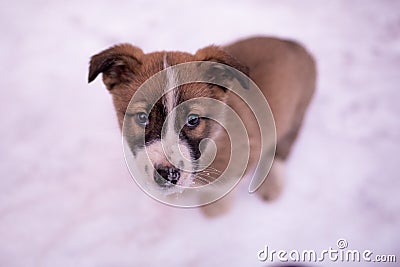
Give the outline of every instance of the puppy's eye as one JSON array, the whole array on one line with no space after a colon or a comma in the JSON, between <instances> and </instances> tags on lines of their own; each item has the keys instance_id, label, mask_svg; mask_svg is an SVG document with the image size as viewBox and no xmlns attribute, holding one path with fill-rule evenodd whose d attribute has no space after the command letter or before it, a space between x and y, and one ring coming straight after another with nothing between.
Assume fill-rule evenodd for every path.
<instances>
[{"instance_id":1,"label":"puppy's eye","mask_svg":"<svg viewBox=\"0 0 400 267\"><path fill-rule=\"evenodd\" d=\"M138 124L142 126L146 126L149 122L148 115L144 112L140 112L136 114L135 115L135 119Z\"/></svg>"},{"instance_id":2,"label":"puppy's eye","mask_svg":"<svg viewBox=\"0 0 400 267\"><path fill-rule=\"evenodd\" d=\"M187 116L186 125L190 127L194 127L198 125L200 122L200 116L196 114L190 114Z\"/></svg>"}]
</instances>

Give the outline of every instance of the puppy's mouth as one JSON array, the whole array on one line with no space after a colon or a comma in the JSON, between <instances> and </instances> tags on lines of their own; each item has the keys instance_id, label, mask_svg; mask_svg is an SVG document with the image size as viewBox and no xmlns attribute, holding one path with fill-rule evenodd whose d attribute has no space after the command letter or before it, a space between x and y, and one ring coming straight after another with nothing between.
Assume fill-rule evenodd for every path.
<instances>
[{"instance_id":1,"label":"puppy's mouth","mask_svg":"<svg viewBox=\"0 0 400 267\"><path fill-rule=\"evenodd\" d=\"M154 180L160 187L165 188L169 188L173 186L177 185L181 177L181 170L175 167L171 166L165 166L159 165L155 167L155 171L153 176Z\"/></svg>"},{"instance_id":2,"label":"puppy's mouth","mask_svg":"<svg viewBox=\"0 0 400 267\"><path fill-rule=\"evenodd\" d=\"M188 172L178 169L180 168L158 165L155 169L153 176L154 181L160 188L167 189L171 188L175 186L182 187L190 187L203 186L212 183L217 180L221 172L215 169L209 169L197 171L190 172L187 177Z\"/></svg>"}]
</instances>

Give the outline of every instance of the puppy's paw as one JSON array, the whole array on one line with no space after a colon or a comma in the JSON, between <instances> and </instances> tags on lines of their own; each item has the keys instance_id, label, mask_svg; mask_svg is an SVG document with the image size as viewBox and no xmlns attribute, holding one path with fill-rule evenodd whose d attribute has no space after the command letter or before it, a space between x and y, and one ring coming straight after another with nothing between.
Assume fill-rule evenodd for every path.
<instances>
[{"instance_id":1,"label":"puppy's paw","mask_svg":"<svg viewBox=\"0 0 400 267\"><path fill-rule=\"evenodd\" d=\"M234 201L234 197L235 193L233 192L234 190L232 191L222 198L210 204L201 207L203 214L207 217L214 217L219 216L225 214L230 210L232 206Z\"/></svg>"},{"instance_id":2,"label":"puppy's paw","mask_svg":"<svg viewBox=\"0 0 400 267\"><path fill-rule=\"evenodd\" d=\"M202 211L205 216L210 218L225 214L231 209L232 205L232 201L228 200L225 200L225 198L223 198L211 204L206 205L202 207Z\"/></svg>"},{"instance_id":3,"label":"puppy's paw","mask_svg":"<svg viewBox=\"0 0 400 267\"><path fill-rule=\"evenodd\" d=\"M283 160L275 159L272 166L270 171L265 181L264 182L257 191L257 194L259 194L263 200L268 201L272 201L278 198L281 194L283 190L284 186L284 164Z\"/></svg>"}]
</instances>

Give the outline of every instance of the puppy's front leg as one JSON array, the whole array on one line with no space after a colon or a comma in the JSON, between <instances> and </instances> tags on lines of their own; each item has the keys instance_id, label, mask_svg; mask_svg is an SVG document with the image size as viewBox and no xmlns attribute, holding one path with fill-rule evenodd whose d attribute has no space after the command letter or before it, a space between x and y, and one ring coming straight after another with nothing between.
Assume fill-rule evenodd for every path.
<instances>
[{"instance_id":1,"label":"puppy's front leg","mask_svg":"<svg viewBox=\"0 0 400 267\"><path fill-rule=\"evenodd\" d=\"M279 197L283 190L284 184L284 162L280 159L275 158L270 171L267 177L263 183L257 191L257 193L261 196L263 200L270 201L277 199Z\"/></svg>"},{"instance_id":2,"label":"puppy's front leg","mask_svg":"<svg viewBox=\"0 0 400 267\"><path fill-rule=\"evenodd\" d=\"M214 217L227 213L231 208L233 204L237 189L236 190L236 186L233 190L226 195L220 199L210 204L201 207L203 213L208 217ZM215 192L211 191L204 193L203 197L211 198L213 195L211 194L215 194L218 192L214 191Z\"/></svg>"}]
</instances>

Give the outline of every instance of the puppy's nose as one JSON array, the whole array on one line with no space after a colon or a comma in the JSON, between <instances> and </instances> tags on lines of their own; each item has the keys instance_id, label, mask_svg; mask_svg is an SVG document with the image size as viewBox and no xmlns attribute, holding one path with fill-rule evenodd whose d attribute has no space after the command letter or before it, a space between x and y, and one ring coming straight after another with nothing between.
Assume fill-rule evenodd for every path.
<instances>
[{"instance_id":1,"label":"puppy's nose","mask_svg":"<svg viewBox=\"0 0 400 267\"><path fill-rule=\"evenodd\" d=\"M157 184L163 187L170 187L177 184L178 181L180 177L180 170L174 167L168 166L158 166L155 168L156 172L154 174L154 179Z\"/></svg>"}]
</instances>

